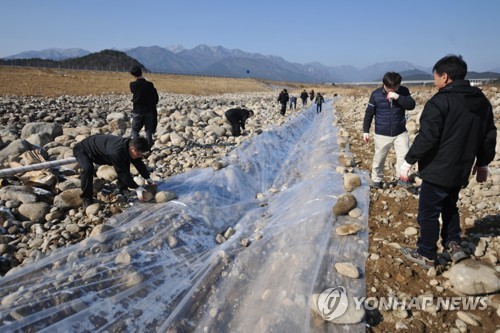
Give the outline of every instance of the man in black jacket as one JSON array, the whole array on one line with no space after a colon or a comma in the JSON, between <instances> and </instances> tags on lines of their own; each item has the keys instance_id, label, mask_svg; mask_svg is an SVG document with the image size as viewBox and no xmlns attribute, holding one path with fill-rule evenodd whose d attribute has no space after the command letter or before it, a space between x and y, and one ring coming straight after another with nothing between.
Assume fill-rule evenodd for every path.
<instances>
[{"instance_id":1,"label":"man in black jacket","mask_svg":"<svg viewBox=\"0 0 500 333\"><path fill-rule=\"evenodd\" d=\"M283 89L281 93L279 94L278 98L278 102L279 102L281 106L280 113L281 115L285 115L287 104L289 100L289 96L287 90L288 89Z\"/></svg>"},{"instance_id":2,"label":"man in black jacket","mask_svg":"<svg viewBox=\"0 0 500 333\"><path fill-rule=\"evenodd\" d=\"M420 118L420 130L406 156L400 172L400 178L407 181L409 172L413 165L418 162L420 176L423 180L419 196L418 221L421 233L417 243L417 249L402 248L403 255L408 259L426 268L433 267L437 256L437 244L440 235L443 247L454 263L468 257L460 245L461 237L459 212L457 204L460 188L467 186L472 168L478 182L486 182L488 175L488 164L495 158L496 132L491 104L479 88L473 87L464 79L467 73L467 65L460 56L450 55L438 60L433 69L435 85L440 89L426 104ZM441 232L439 220L440 214L442 218Z\"/></svg>"},{"instance_id":3,"label":"man in black jacket","mask_svg":"<svg viewBox=\"0 0 500 333\"><path fill-rule=\"evenodd\" d=\"M385 161L391 147L393 147L397 157L396 174L399 175L399 169L409 148L409 138L406 128L406 110L413 110L415 107L415 100L411 97L409 89L401 85L402 78L400 74L395 72L386 72L383 78L383 86L376 89L372 92L366 109L363 124L363 138L365 143L369 143L370 139L369 131L373 118L375 118L375 133L374 138L375 150L372 163L371 179L373 188L383 188L384 170ZM410 186L409 182L404 182L400 179L399 184L406 187Z\"/></svg>"},{"instance_id":4,"label":"man in black jacket","mask_svg":"<svg viewBox=\"0 0 500 333\"><path fill-rule=\"evenodd\" d=\"M246 120L254 115L254 111L240 108L234 108L226 111L225 115L228 121L231 125L231 132L233 136L241 136L240 126L244 131L245 127Z\"/></svg>"},{"instance_id":5,"label":"man in black jacket","mask_svg":"<svg viewBox=\"0 0 500 333\"><path fill-rule=\"evenodd\" d=\"M136 79L136 80L130 83L130 90L133 94L132 103L133 101L132 122L132 138L138 137L140 130L144 127L146 134L146 138L149 144L149 148L151 148L153 144L153 135L156 131L157 123L157 110L156 105L158 104L159 100L158 94L152 82L147 81L142 75L142 69L138 66L133 66L130 72Z\"/></svg>"},{"instance_id":6,"label":"man in black jacket","mask_svg":"<svg viewBox=\"0 0 500 333\"><path fill-rule=\"evenodd\" d=\"M138 198L142 201L144 189L135 182L130 172L130 164L132 163L143 178L150 184L154 184L146 167L141 158L144 152L148 151L148 143L146 139L141 137L130 139L112 135L103 135L93 135L83 140L74 146L73 153L79 164L81 169L81 183L83 206L85 208L93 202L93 177L95 172L94 163L100 165L113 165L118 177L118 188L122 191L128 187L136 190Z\"/></svg>"},{"instance_id":7,"label":"man in black jacket","mask_svg":"<svg viewBox=\"0 0 500 333\"><path fill-rule=\"evenodd\" d=\"M308 94L307 93L305 89L304 89L301 94L300 97L302 101L302 105L303 107L307 105Z\"/></svg>"}]
</instances>

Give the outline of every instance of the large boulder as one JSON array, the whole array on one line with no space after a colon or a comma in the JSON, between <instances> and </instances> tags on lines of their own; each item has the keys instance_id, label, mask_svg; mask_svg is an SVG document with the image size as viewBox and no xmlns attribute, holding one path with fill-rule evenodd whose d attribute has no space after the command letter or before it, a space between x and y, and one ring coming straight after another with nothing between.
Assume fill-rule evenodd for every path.
<instances>
[{"instance_id":1,"label":"large boulder","mask_svg":"<svg viewBox=\"0 0 500 333\"><path fill-rule=\"evenodd\" d=\"M23 203L32 203L37 201L37 197L32 187L26 186L6 186L0 189L0 199L5 201L12 200L19 201Z\"/></svg>"},{"instance_id":2,"label":"large boulder","mask_svg":"<svg viewBox=\"0 0 500 333\"><path fill-rule=\"evenodd\" d=\"M29 123L24 126L21 132L21 139L25 139L29 137L33 134L46 133L50 134L53 139L58 136L63 134L63 130L61 125L56 123L36 122L32 123Z\"/></svg>"},{"instance_id":3,"label":"large boulder","mask_svg":"<svg viewBox=\"0 0 500 333\"><path fill-rule=\"evenodd\" d=\"M19 155L25 152L30 150L34 150L38 148L26 140L22 139L19 139L12 142L0 151L0 163L4 162L7 159L11 161L13 160L20 159Z\"/></svg>"},{"instance_id":4,"label":"large boulder","mask_svg":"<svg viewBox=\"0 0 500 333\"><path fill-rule=\"evenodd\" d=\"M68 209L77 208L81 206L82 204L82 200L80 196L82 192L81 189L69 189L62 192L54 198L54 206L55 206L60 209Z\"/></svg>"},{"instance_id":5,"label":"large boulder","mask_svg":"<svg viewBox=\"0 0 500 333\"><path fill-rule=\"evenodd\" d=\"M468 259L452 266L450 270L444 273L443 276L449 279L453 286L454 290L462 294L469 295L477 295L493 293L500 291L500 273L493 268L479 261Z\"/></svg>"},{"instance_id":6,"label":"large boulder","mask_svg":"<svg viewBox=\"0 0 500 333\"><path fill-rule=\"evenodd\" d=\"M50 207L47 203L41 202L31 203L21 204L18 209L21 216L33 222L38 223L44 221L46 214L50 211Z\"/></svg>"}]
</instances>

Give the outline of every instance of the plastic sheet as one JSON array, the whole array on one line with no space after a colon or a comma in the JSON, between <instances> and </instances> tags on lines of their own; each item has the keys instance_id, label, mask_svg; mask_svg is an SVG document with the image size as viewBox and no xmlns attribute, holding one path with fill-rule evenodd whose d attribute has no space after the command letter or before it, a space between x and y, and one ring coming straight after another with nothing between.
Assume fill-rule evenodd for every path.
<instances>
[{"instance_id":1,"label":"plastic sheet","mask_svg":"<svg viewBox=\"0 0 500 333\"><path fill-rule=\"evenodd\" d=\"M167 179L159 189L175 192L180 199L163 204L141 203L108 221L110 229L79 244L54 251L48 256L26 267L18 269L0 280L0 330L34 332L187 332L364 332L365 324L341 325L325 322L311 312L309 303L312 293L336 286L344 286L357 296L365 295L364 264L367 253L367 231L368 187L364 178L363 185L354 191L363 216L355 221L363 226L362 232L355 236L343 237L335 235L335 227L353 218L333 216L332 208L340 194L344 193L342 174L336 172L340 149L336 143L337 130L333 125L332 103L327 102L322 113L317 116L313 107L292 117L283 125L265 132L244 143L225 158L226 167L217 171L210 169L198 169ZM355 279L344 278L335 271L334 263L352 261L361 271L361 278ZM217 234L226 232L230 226L236 232L220 245L215 240Z\"/></svg>"}]
</instances>

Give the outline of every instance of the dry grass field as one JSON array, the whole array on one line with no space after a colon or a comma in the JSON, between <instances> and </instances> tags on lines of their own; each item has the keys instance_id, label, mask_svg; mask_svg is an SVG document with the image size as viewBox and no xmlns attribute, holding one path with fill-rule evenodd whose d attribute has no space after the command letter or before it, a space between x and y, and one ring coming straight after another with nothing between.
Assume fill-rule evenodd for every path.
<instances>
[{"instance_id":1,"label":"dry grass field","mask_svg":"<svg viewBox=\"0 0 500 333\"><path fill-rule=\"evenodd\" d=\"M14 67L0 66L0 95L35 96L55 97L63 95L96 95L129 93L129 83L133 78L130 74L121 72L109 72L70 70L65 69ZM303 89L310 91L310 89L326 93L348 89L326 85L313 85L297 83L271 81L249 78L233 78L154 74L146 74L146 78L154 83L159 92L199 95L210 95L226 93L249 92L263 92L279 90L286 87L295 94Z\"/></svg>"}]
</instances>

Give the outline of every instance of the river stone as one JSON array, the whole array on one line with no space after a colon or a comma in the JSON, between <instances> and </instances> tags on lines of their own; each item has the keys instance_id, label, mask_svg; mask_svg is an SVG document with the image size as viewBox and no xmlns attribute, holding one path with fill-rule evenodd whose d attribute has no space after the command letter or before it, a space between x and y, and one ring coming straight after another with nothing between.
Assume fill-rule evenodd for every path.
<instances>
[{"instance_id":1,"label":"river stone","mask_svg":"<svg viewBox=\"0 0 500 333\"><path fill-rule=\"evenodd\" d=\"M57 208L62 209L66 209L77 208L81 206L82 204L82 200L80 196L82 192L81 189L69 189L62 192L54 198L54 204Z\"/></svg>"},{"instance_id":2,"label":"river stone","mask_svg":"<svg viewBox=\"0 0 500 333\"><path fill-rule=\"evenodd\" d=\"M347 262L343 262L345 263L335 263L335 268L339 274L355 279L359 278L359 272L356 266L351 263Z\"/></svg>"},{"instance_id":3,"label":"river stone","mask_svg":"<svg viewBox=\"0 0 500 333\"><path fill-rule=\"evenodd\" d=\"M21 132L21 139L25 139L33 134L40 133L44 132L50 134L52 138L56 137L63 134L62 126L60 124L56 123L36 122L32 122L34 123L29 123L24 126Z\"/></svg>"},{"instance_id":4,"label":"river stone","mask_svg":"<svg viewBox=\"0 0 500 333\"><path fill-rule=\"evenodd\" d=\"M348 235L352 235L356 234L360 231L362 227L358 224L356 223L352 223L354 224L347 224L340 226L336 228L336 233L339 235L343 236Z\"/></svg>"},{"instance_id":5,"label":"river stone","mask_svg":"<svg viewBox=\"0 0 500 333\"><path fill-rule=\"evenodd\" d=\"M345 173L344 176L344 186L346 191L350 192L361 185L361 179L359 175L352 173Z\"/></svg>"},{"instance_id":6,"label":"river stone","mask_svg":"<svg viewBox=\"0 0 500 333\"><path fill-rule=\"evenodd\" d=\"M37 198L32 187L26 186L6 186L0 189L0 199L5 201L12 200L19 201L23 203L32 203L37 201Z\"/></svg>"},{"instance_id":7,"label":"river stone","mask_svg":"<svg viewBox=\"0 0 500 333\"><path fill-rule=\"evenodd\" d=\"M463 294L472 296L477 295L493 293L500 291L500 272L498 272L493 268L479 261L468 259L452 266L450 270L444 273L443 276L449 279L455 290Z\"/></svg>"},{"instance_id":8,"label":"river stone","mask_svg":"<svg viewBox=\"0 0 500 333\"><path fill-rule=\"evenodd\" d=\"M336 203L333 208L333 213L337 216L343 215L347 214L350 210L356 208L357 204L357 201L353 194L347 193L344 194L340 195Z\"/></svg>"},{"instance_id":9,"label":"river stone","mask_svg":"<svg viewBox=\"0 0 500 333\"><path fill-rule=\"evenodd\" d=\"M18 209L21 216L33 222L38 223L45 220L45 215L50 211L50 207L47 203L43 202L37 202L31 203L21 204Z\"/></svg>"},{"instance_id":10,"label":"river stone","mask_svg":"<svg viewBox=\"0 0 500 333\"><path fill-rule=\"evenodd\" d=\"M96 173L97 177L104 179L108 181L113 181L117 179L117 174L114 167L109 165L101 165L98 169Z\"/></svg>"},{"instance_id":11,"label":"river stone","mask_svg":"<svg viewBox=\"0 0 500 333\"><path fill-rule=\"evenodd\" d=\"M174 192L166 191L161 191L157 193L156 192L155 199L157 203L162 203L167 202L173 200L177 198L177 196Z\"/></svg>"}]
</instances>

